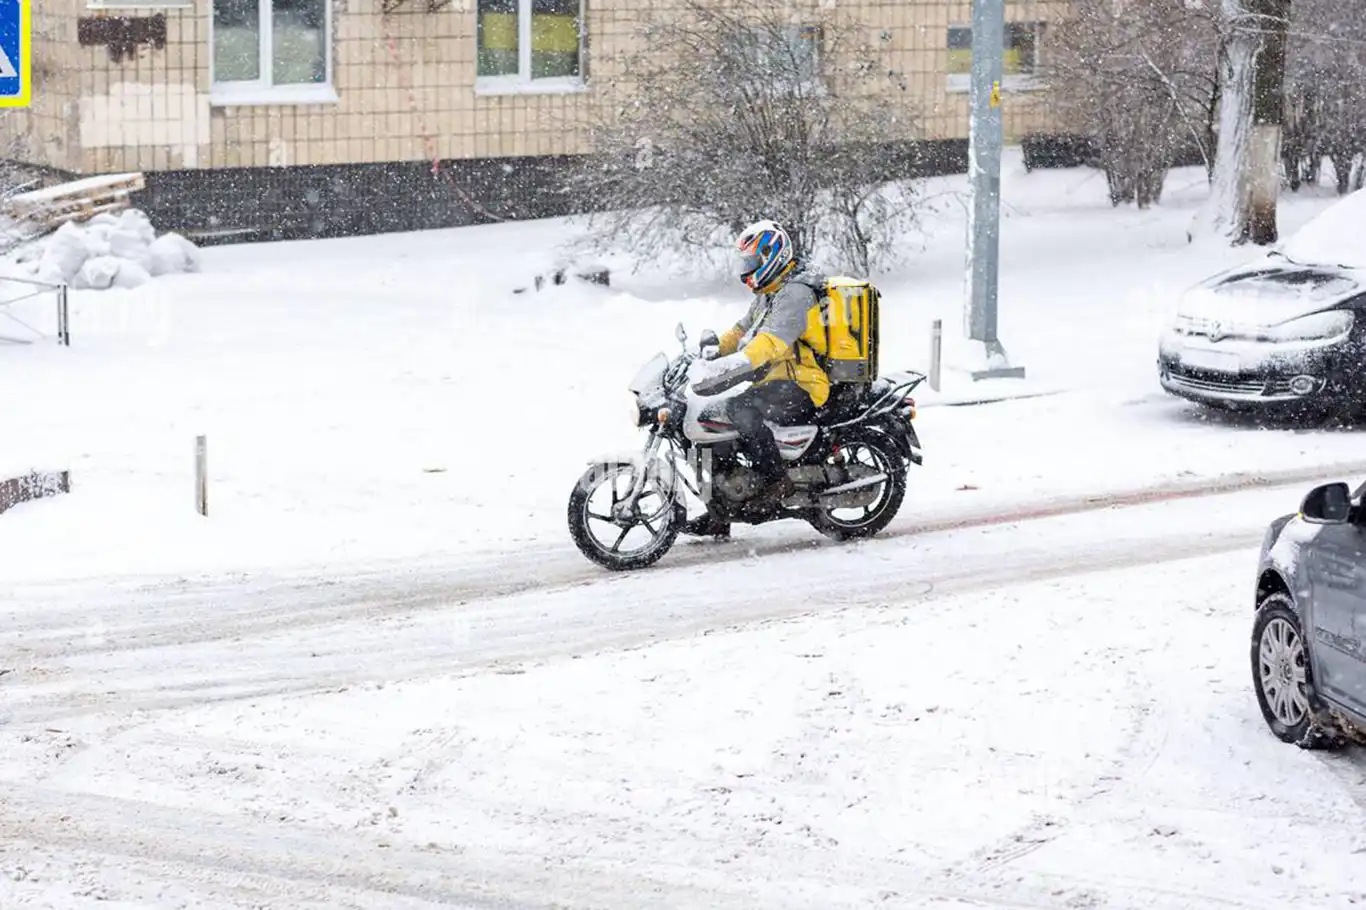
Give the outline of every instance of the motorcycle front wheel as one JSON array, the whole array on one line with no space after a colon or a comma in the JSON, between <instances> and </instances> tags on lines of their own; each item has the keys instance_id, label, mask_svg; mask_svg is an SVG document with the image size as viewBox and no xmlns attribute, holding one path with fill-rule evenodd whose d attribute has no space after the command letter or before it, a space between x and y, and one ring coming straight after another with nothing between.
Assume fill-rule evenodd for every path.
<instances>
[{"instance_id":1,"label":"motorcycle front wheel","mask_svg":"<svg viewBox=\"0 0 1366 910\"><path fill-rule=\"evenodd\" d=\"M580 552L596 564L613 571L626 571L648 567L664 556L674 544L683 522L673 497L655 469L648 470L641 494L628 514L618 514L618 506L627 499L639 468L634 464L605 462L590 467L576 484L569 498L567 519L571 536ZM626 543L635 535L629 548Z\"/></svg>"}]
</instances>

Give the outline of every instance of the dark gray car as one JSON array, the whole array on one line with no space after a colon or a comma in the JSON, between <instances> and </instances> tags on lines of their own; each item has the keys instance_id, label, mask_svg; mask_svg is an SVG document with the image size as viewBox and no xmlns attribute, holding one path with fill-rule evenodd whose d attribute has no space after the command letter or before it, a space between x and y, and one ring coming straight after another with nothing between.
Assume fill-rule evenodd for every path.
<instances>
[{"instance_id":1,"label":"dark gray car","mask_svg":"<svg viewBox=\"0 0 1366 910\"><path fill-rule=\"evenodd\" d=\"M1366 504L1362 500L1366 485L1353 492L1345 482L1317 487L1306 496L1298 514L1282 516L1271 523L1260 553L1251 654L1254 688L1266 723L1279 739L1308 748L1343 745L1346 741L1366 742Z\"/></svg>"},{"instance_id":2,"label":"dark gray car","mask_svg":"<svg viewBox=\"0 0 1366 910\"><path fill-rule=\"evenodd\" d=\"M1215 275L1183 293L1173 319L1159 340L1157 367L1160 383L1170 394L1222 409L1319 418L1366 414L1366 249L1361 237L1366 220L1366 189L1343 197L1260 258Z\"/></svg>"}]
</instances>

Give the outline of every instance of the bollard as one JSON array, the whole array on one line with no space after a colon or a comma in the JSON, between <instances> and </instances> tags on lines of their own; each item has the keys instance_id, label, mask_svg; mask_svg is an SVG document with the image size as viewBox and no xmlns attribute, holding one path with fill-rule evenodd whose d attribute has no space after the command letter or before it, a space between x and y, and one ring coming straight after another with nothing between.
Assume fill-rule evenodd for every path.
<instances>
[{"instance_id":1,"label":"bollard","mask_svg":"<svg viewBox=\"0 0 1366 910\"><path fill-rule=\"evenodd\" d=\"M942 356L942 342L943 328L942 319L935 319L932 324L932 329L929 384L932 390L939 391L940 387Z\"/></svg>"},{"instance_id":2,"label":"bollard","mask_svg":"<svg viewBox=\"0 0 1366 910\"><path fill-rule=\"evenodd\" d=\"M196 492L196 511L202 516L207 516L207 469L206 436L198 435L195 442L195 470Z\"/></svg>"},{"instance_id":3,"label":"bollard","mask_svg":"<svg viewBox=\"0 0 1366 910\"><path fill-rule=\"evenodd\" d=\"M58 316L58 341L63 346L70 347L70 332L68 286L64 283L59 286L57 294Z\"/></svg>"}]
</instances>

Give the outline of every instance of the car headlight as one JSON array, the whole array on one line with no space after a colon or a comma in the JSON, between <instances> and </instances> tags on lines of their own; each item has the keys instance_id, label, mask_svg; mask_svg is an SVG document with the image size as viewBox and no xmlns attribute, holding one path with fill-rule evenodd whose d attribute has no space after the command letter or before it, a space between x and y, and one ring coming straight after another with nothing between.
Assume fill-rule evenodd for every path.
<instances>
[{"instance_id":1,"label":"car headlight","mask_svg":"<svg viewBox=\"0 0 1366 910\"><path fill-rule=\"evenodd\" d=\"M1183 336L1193 334L1197 325L1196 321L1190 317L1185 315L1177 315L1165 329L1164 334Z\"/></svg>"},{"instance_id":2,"label":"car headlight","mask_svg":"<svg viewBox=\"0 0 1366 910\"><path fill-rule=\"evenodd\" d=\"M1354 323L1354 314L1349 311L1329 311L1299 318L1274 326L1253 329L1244 334L1240 332L1232 337L1241 337L1248 340L1282 342L1325 340L1340 337L1350 331Z\"/></svg>"}]
</instances>

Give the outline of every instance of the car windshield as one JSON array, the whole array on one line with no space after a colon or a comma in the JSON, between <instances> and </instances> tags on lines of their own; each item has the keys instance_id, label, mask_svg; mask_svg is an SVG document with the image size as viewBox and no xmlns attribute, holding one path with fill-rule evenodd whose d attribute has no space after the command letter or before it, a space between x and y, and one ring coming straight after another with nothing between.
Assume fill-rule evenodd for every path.
<instances>
[{"instance_id":1,"label":"car windshield","mask_svg":"<svg viewBox=\"0 0 1366 910\"><path fill-rule=\"evenodd\" d=\"M1313 266L1332 266L1356 269L1366 269L1366 245L1362 241L1362 233L1366 226L1366 190L1358 190L1336 202L1276 247L1275 252L1295 264Z\"/></svg>"}]
</instances>

